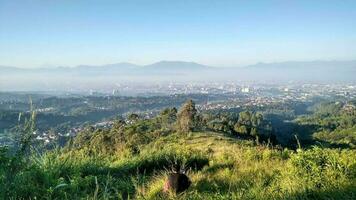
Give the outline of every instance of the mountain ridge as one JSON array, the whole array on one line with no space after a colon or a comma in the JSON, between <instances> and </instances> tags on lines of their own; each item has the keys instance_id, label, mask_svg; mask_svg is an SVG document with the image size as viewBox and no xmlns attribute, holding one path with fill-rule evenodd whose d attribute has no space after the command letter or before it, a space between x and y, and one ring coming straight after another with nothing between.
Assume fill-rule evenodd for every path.
<instances>
[{"instance_id":1,"label":"mountain ridge","mask_svg":"<svg viewBox=\"0 0 356 200\"><path fill-rule=\"evenodd\" d=\"M123 62L107 64L99 65L84 65L86 64L81 65L77 65L72 67L66 66L61 66L48 68L44 67L32 68L23 68L14 66L10 66L0 65L0 69L9 69L30 70L38 70L42 69L49 70L63 69L67 69L72 70L70 69L87 68L99 68L104 69L108 67L121 67L142 68L154 68L156 67L161 68L165 65L182 66L193 66L203 68L208 68L212 66L209 66L205 65L194 62L178 61L167 61L163 60L150 64L144 65L140 65L127 62Z\"/></svg>"},{"instance_id":2,"label":"mountain ridge","mask_svg":"<svg viewBox=\"0 0 356 200\"><path fill-rule=\"evenodd\" d=\"M196 82L227 81L232 82L236 81L279 82L287 82L291 81L306 82L322 82L320 83L341 82L356 83L356 60L349 61L294 61L275 63L259 63L242 67L214 67L193 62L175 61L162 61L146 65L138 65L130 63L118 63L103 65L79 65L75 67L39 68L24 68L0 67L0 88L7 88L24 89L24 87L35 88L40 90L46 87L46 89L57 88L62 89L64 83L66 83L66 88L71 88L80 84L84 86L89 85L97 87L104 85L132 82L139 82L152 83L172 81L185 83L190 82ZM22 80L21 84L17 80Z\"/></svg>"},{"instance_id":3,"label":"mountain ridge","mask_svg":"<svg viewBox=\"0 0 356 200\"><path fill-rule=\"evenodd\" d=\"M103 69L108 68L148 68L152 69L157 68L163 69L168 68L173 68L182 67L187 69L187 67L191 67L205 69L209 68L220 69L242 69L246 68L269 67L285 67L285 68L293 66L294 67L303 67L307 65L320 65L322 64L327 65L344 64L350 65L356 67L356 60L332 60L328 61L326 60L304 61L294 61L272 62L259 62L255 64L248 65L241 67L222 67L212 66L201 64L196 62L182 61L175 61L163 60L151 64L141 65L135 64L128 62L121 62L108 64L98 65L89 65L85 64L73 66L72 67L68 66L48 67L28 68L13 66L4 65L0 65L1 70L5 69L8 70L12 69L21 70L50 70L63 69L67 69L71 70L81 68L99 68Z\"/></svg>"}]
</instances>

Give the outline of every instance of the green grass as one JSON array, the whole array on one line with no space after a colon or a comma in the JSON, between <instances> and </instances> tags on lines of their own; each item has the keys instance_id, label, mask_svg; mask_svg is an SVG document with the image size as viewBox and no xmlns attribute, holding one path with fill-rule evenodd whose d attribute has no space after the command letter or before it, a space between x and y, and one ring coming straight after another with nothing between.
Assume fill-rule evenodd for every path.
<instances>
[{"instance_id":1,"label":"green grass","mask_svg":"<svg viewBox=\"0 0 356 200\"><path fill-rule=\"evenodd\" d=\"M0 164L0 198L7 199L167 199L313 199L354 199L356 195L356 157L355 150L345 150L316 147L311 149L294 151L269 147L262 145L255 145L253 141L240 140L212 132L205 132L201 133L191 133L187 135L171 134L159 138L139 147L139 153L133 154L123 154L119 151L109 155L102 154L90 155L84 149L68 150L55 150L40 156L35 154L28 160L18 172L11 177L7 177L8 169ZM184 167L192 181L191 187L181 195L167 194L162 192L163 184L171 167L178 164ZM7 158L3 154L1 158Z\"/></svg>"}]
</instances>

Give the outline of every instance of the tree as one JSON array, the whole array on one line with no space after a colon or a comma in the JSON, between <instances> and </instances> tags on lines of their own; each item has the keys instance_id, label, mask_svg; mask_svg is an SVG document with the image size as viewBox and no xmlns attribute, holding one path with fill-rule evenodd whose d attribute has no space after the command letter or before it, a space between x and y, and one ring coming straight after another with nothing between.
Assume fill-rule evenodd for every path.
<instances>
[{"instance_id":1,"label":"tree","mask_svg":"<svg viewBox=\"0 0 356 200\"><path fill-rule=\"evenodd\" d=\"M167 108L162 111L159 116L161 121L160 121L161 123L166 125L171 124L172 124L176 121L177 117L177 110L174 106L173 108Z\"/></svg>"},{"instance_id":2,"label":"tree","mask_svg":"<svg viewBox=\"0 0 356 200\"><path fill-rule=\"evenodd\" d=\"M251 113L248 111L244 111L239 113L238 123L245 124L243 125L251 126Z\"/></svg>"},{"instance_id":3,"label":"tree","mask_svg":"<svg viewBox=\"0 0 356 200\"><path fill-rule=\"evenodd\" d=\"M265 120L264 119L262 114L260 113L252 113L248 111L244 111L239 113L239 117L237 122L234 126L234 131L239 134L241 135L248 136L257 137L263 140L272 139L276 139L272 137L274 137L272 128L270 124Z\"/></svg>"},{"instance_id":4,"label":"tree","mask_svg":"<svg viewBox=\"0 0 356 200\"><path fill-rule=\"evenodd\" d=\"M234 130L238 133L242 135L247 135L249 134L249 130L248 130L247 126L242 124L236 123L234 127Z\"/></svg>"},{"instance_id":5,"label":"tree","mask_svg":"<svg viewBox=\"0 0 356 200\"><path fill-rule=\"evenodd\" d=\"M177 127L179 131L186 132L193 131L195 127L196 123L196 117L197 111L195 107L195 103L191 100L188 100L182 107L179 111L178 115L177 116Z\"/></svg>"}]
</instances>

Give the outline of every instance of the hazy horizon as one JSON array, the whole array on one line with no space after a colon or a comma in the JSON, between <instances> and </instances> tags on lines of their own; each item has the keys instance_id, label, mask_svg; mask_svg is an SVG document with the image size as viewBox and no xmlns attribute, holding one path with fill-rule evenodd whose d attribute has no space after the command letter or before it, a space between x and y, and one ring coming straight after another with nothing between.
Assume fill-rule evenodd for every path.
<instances>
[{"instance_id":1,"label":"hazy horizon","mask_svg":"<svg viewBox=\"0 0 356 200\"><path fill-rule=\"evenodd\" d=\"M273 82L355 83L356 63L356 1L282 1L278 0L264 1L198 0L194 1L165 1L161 0L147 1L134 0L130 1L99 1L95 0L61 1L12 1L0 0L0 91L43 90L87 91L92 90L125 90L120 84L146 83L148 89L154 90L154 84L171 82L182 83L238 82L243 81L268 83ZM134 89L141 90L141 85Z\"/></svg>"},{"instance_id":2,"label":"hazy horizon","mask_svg":"<svg viewBox=\"0 0 356 200\"><path fill-rule=\"evenodd\" d=\"M139 63L123 61L119 61L111 63L92 64L88 63L84 63L76 65L47 65L27 67L23 66L18 66L2 65L0 62L0 67L13 67L23 69L45 69L66 68L73 68L85 66L92 67L97 67L114 65L121 64L130 64L134 65L138 67L144 67L152 65L163 62L173 63L177 62L188 63L192 63L202 65L209 67L218 68L241 68L253 66L260 64L270 64L291 63L303 63L324 62L351 62L356 61L356 59L346 59L342 60L332 59L319 60L315 59L316 60L285 60L273 62L268 62L260 61L247 64L235 65L234 66L230 65L224 66L226 65L215 65L215 66L199 62L194 61L178 60L158 60L154 62L144 63Z\"/></svg>"}]
</instances>

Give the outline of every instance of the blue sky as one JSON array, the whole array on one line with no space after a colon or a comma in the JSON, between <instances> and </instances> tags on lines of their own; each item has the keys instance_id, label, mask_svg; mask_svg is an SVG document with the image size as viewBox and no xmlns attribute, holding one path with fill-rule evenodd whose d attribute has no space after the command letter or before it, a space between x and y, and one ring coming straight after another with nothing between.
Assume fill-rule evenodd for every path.
<instances>
[{"instance_id":1,"label":"blue sky","mask_svg":"<svg viewBox=\"0 0 356 200\"><path fill-rule=\"evenodd\" d=\"M47 66L72 66L80 64L104 64L122 62L130 62L138 64L148 64L162 60L175 60L192 61L215 66L240 66L260 62L274 62L295 60L299 61L310 60L347 60L356 59L356 0L337 0L333 1L325 0L292 1L286 0L277 1L237 0L232 1L218 0L214 1L204 0L164 0L160 1L150 0L119 0L113 1L99 0L95 1L85 0L21 0L0 0L0 65L5 65L26 67Z\"/></svg>"}]
</instances>

